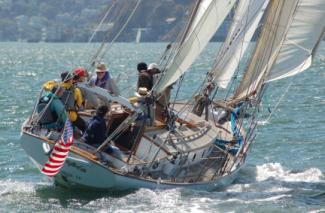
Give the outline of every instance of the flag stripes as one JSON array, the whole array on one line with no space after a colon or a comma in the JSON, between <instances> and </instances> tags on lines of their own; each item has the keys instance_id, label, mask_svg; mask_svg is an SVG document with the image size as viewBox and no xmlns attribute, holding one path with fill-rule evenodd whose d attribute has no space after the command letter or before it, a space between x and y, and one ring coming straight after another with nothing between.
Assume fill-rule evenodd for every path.
<instances>
[{"instance_id":1,"label":"flag stripes","mask_svg":"<svg viewBox=\"0 0 325 213\"><path fill-rule=\"evenodd\" d=\"M41 171L44 174L50 177L52 177L59 173L61 168L62 168L67 157L70 149L73 143L73 128L71 122L67 120L62 134L60 139L54 146L47 162Z\"/></svg>"}]
</instances>

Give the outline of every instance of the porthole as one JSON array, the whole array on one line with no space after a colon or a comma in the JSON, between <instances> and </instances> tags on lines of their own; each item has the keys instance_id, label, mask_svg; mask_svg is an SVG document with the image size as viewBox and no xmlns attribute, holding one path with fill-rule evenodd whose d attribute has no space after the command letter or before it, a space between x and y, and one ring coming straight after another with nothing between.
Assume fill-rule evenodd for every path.
<instances>
[{"instance_id":1,"label":"porthole","mask_svg":"<svg viewBox=\"0 0 325 213\"><path fill-rule=\"evenodd\" d=\"M196 157L196 152L193 156L192 161L194 161Z\"/></svg>"},{"instance_id":2,"label":"porthole","mask_svg":"<svg viewBox=\"0 0 325 213\"><path fill-rule=\"evenodd\" d=\"M205 149L202 154L201 158L203 158L205 153Z\"/></svg>"}]
</instances>

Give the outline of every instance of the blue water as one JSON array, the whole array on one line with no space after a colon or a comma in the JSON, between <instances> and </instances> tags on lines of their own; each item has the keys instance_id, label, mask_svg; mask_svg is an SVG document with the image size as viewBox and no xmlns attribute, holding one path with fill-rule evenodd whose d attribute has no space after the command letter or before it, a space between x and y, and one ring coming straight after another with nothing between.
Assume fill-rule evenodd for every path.
<instances>
[{"instance_id":1,"label":"blue water","mask_svg":"<svg viewBox=\"0 0 325 213\"><path fill-rule=\"evenodd\" d=\"M325 212L325 107L325 76L324 43L320 49L320 55L316 58L312 67L298 76L275 83L269 87L259 120L258 135L249 153L246 164L233 184L221 190L212 192L178 189L157 191L145 189L126 192L94 192L71 190L55 186L33 166L18 142L21 124L31 112L34 101L42 84L48 80L58 79L60 73L86 63L98 45L74 44L56 44L0 43L0 208L0 212L33 212L37 211L64 212L80 211L101 212ZM132 96L136 82L136 65L139 61L154 62L158 60L166 44L158 43L149 44L117 44L109 49L103 61L108 63L113 77L119 78L118 83L125 96ZM193 67L191 72L185 79L183 83L184 88L180 91L180 97L186 99L199 87L199 83L213 61L211 56L215 53L220 44L210 44L207 50ZM272 117L268 119L267 106L273 110Z\"/></svg>"}]
</instances>

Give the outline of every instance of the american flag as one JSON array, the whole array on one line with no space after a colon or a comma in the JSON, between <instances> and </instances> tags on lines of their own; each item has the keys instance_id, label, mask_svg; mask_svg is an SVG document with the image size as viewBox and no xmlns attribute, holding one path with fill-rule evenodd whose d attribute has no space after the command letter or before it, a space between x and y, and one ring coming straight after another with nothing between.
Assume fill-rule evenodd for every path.
<instances>
[{"instance_id":1,"label":"american flag","mask_svg":"<svg viewBox=\"0 0 325 213\"><path fill-rule=\"evenodd\" d=\"M67 157L70 149L73 143L74 138L73 137L73 128L71 123L67 118L63 132L59 141L55 144L48 160L41 171L44 174L50 177L52 177L59 173L60 169L62 168Z\"/></svg>"}]
</instances>

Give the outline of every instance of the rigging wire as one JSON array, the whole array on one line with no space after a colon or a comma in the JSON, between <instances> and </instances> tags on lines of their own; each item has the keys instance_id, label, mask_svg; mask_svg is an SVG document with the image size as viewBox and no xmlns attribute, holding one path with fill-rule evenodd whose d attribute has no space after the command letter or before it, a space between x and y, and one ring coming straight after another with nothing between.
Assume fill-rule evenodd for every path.
<instances>
[{"instance_id":1,"label":"rigging wire","mask_svg":"<svg viewBox=\"0 0 325 213\"><path fill-rule=\"evenodd\" d=\"M108 8L105 13L100 22L94 30L87 43L85 47L84 45L83 51L82 51L78 61L80 61L80 58L83 58L85 56L87 49L87 45L88 47L93 40L95 36L102 26L104 22L105 21L112 10L113 7L115 6L116 0L113 0L111 5Z\"/></svg>"},{"instance_id":2,"label":"rigging wire","mask_svg":"<svg viewBox=\"0 0 325 213\"><path fill-rule=\"evenodd\" d=\"M230 94L231 88L233 88L234 85L236 81L240 71L240 66L239 62L235 72L233 78L232 76L232 81L230 83L229 89L228 89L226 94L224 98L225 101ZM243 53L243 48L245 41L245 37L243 37L241 42L240 55L241 56L240 58L242 59L244 52ZM246 16L244 28L241 32L241 33L246 32L249 23L248 22L248 14L245 14L247 15ZM249 0L248 9L248 13L251 7L251 1ZM257 14L259 11L260 10L257 10Z\"/></svg>"},{"instance_id":3,"label":"rigging wire","mask_svg":"<svg viewBox=\"0 0 325 213\"><path fill-rule=\"evenodd\" d=\"M271 117L277 109L280 103L286 95L287 94L289 90L292 85L293 81L292 80L284 92L278 100L274 107L271 111L271 112L265 121L262 122L264 123L268 123Z\"/></svg>"},{"instance_id":4,"label":"rigging wire","mask_svg":"<svg viewBox=\"0 0 325 213\"><path fill-rule=\"evenodd\" d=\"M104 50L101 55L100 57L99 55L99 60L102 60L105 55L110 48L112 47L115 42L119 37L126 27L132 18L139 6L142 1L143 0L138 0L135 7L133 9L131 13L126 21L115 36L110 43L112 44L105 49Z\"/></svg>"},{"instance_id":5,"label":"rigging wire","mask_svg":"<svg viewBox=\"0 0 325 213\"><path fill-rule=\"evenodd\" d=\"M106 36L98 49L89 62L88 69L88 70L95 65L95 62L98 61L102 60L105 55L110 48L112 47L115 42L119 37L126 27L130 21L142 1L143 0L138 0L136 4L125 23L123 25L114 37L110 43L112 45L108 46L108 45L106 42L107 36Z\"/></svg>"},{"instance_id":6,"label":"rigging wire","mask_svg":"<svg viewBox=\"0 0 325 213\"><path fill-rule=\"evenodd\" d=\"M171 65L180 50L181 44L187 39L188 35L188 30L192 23L196 14L197 8L201 3L201 0L198 0L194 6L193 6L191 14L184 28L178 33L175 44L178 44L170 46L172 47L168 54L166 51L167 56L163 58L160 58L166 61L164 65L160 64L162 63L162 60L159 63L159 65L163 65L161 67L162 73L161 73L152 89L152 91L155 91L156 87L158 86L160 82L166 74L167 72L167 67Z\"/></svg>"}]
</instances>

